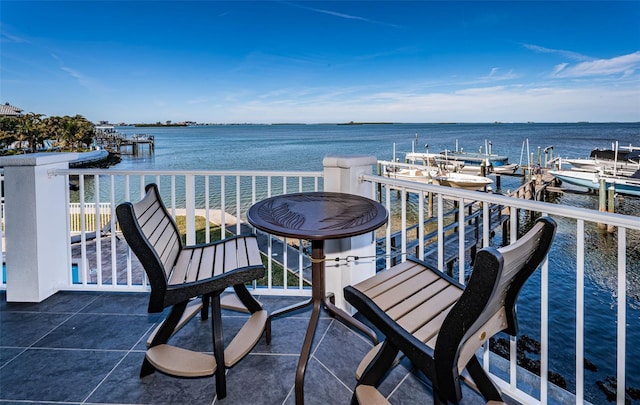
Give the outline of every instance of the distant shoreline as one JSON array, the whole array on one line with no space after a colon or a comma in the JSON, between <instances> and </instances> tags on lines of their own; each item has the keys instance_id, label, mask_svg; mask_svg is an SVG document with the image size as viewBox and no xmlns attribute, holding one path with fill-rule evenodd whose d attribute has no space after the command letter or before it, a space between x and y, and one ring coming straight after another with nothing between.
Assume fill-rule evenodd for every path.
<instances>
[{"instance_id":1,"label":"distant shoreline","mask_svg":"<svg viewBox=\"0 0 640 405\"><path fill-rule=\"evenodd\" d=\"M531 124L529 125L542 124L587 125L596 125L635 124L640 124L640 122L619 122L615 121L609 122L582 121L570 122L536 122L532 121L520 122L504 122L500 121L488 122L390 122L363 122L349 121L351 122L321 123L286 122L266 123L207 123L185 122L167 124L165 123L136 123L132 124L124 123L111 124L120 127L157 128L170 127L189 127L212 126L260 126L267 125L271 126L322 125L354 126L367 125L430 125L510 125Z\"/></svg>"},{"instance_id":2,"label":"distant shoreline","mask_svg":"<svg viewBox=\"0 0 640 405\"><path fill-rule=\"evenodd\" d=\"M169 124L163 124L159 123L155 124L145 123L138 123L136 124L132 124L132 126L137 127L184 127L189 125L185 123Z\"/></svg>"}]
</instances>

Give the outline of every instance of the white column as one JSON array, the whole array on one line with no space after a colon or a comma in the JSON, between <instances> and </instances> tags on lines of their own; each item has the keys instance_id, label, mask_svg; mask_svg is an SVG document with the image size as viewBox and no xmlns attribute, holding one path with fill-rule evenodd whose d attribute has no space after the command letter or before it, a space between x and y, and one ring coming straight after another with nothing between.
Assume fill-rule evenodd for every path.
<instances>
[{"instance_id":1,"label":"white column","mask_svg":"<svg viewBox=\"0 0 640 405\"><path fill-rule=\"evenodd\" d=\"M343 291L344 286L355 284L374 275L376 271L375 260L375 233L371 232L355 237L325 241L326 270L325 272L327 292L334 294L336 306L351 312L350 305L344 300ZM367 155L330 155L325 157L323 161L324 171L324 191L349 193L373 198L371 184L359 182L359 177L364 174L371 174L377 162L376 156ZM352 257L348 263L342 260L335 263L334 258L345 258L349 256L362 258L355 262Z\"/></svg>"},{"instance_id":2,"label":"white column","mask_svg":"<svg viewBox=\"0 0 640 405\"><path fill-rule=\"evenodd\" d=\"M70 160L77 158L75 153L37 153L21 155L0 157L0 166L4 166L5 184L5 223L6 261L7 278L6 295L8 302L39 302L58 291L59 287L69 283L71 265L69 256L70 236L68 230L68 185L65 180L67 176L50 176L48 172L53 169L66 169Z\"/></svg>"}]
</instances>

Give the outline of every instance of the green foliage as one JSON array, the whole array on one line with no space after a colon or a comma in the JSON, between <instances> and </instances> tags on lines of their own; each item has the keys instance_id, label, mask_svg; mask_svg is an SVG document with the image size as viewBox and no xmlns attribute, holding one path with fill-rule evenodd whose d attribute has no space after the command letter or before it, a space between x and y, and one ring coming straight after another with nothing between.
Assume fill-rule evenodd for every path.
<instances>
[{"instance_id":1,"label":"green foliage","mask_svg":"<svg viewBox=\"0 0 640 405\"><path fill-rule=\"evenodd\" d=\"M24 153L36 152L40 148L44 148L44 140L51 140L57 149L67 151L79 151L89 148L93 142L95 130L93 124L81 115L69 116L52 116L44 119L42 114L29 113L18 117L0 117L0 148L6 148L14 142L19 141L24 143L20 151Z\"/></svg>"}]
</instances>

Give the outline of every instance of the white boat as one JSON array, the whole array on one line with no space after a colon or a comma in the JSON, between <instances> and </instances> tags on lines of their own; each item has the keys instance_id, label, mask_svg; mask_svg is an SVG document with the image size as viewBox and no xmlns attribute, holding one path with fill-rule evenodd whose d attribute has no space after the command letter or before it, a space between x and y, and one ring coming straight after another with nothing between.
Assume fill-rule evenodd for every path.
<instances>
[{"instance_id":1,"label":"white boat","mask_svg":"<svg viewBox=\"0 0 640 405\"><path fill-rule=\"evenodd\" d=\"M549 173L562 181L567 183L588 188L592 190L599 190L600 186L600 180L604 179L607 188L614 186L615 192L622 194L636 196L640 197L640 169L630 176L616 176L605 174L601 172L594 172L575 170L554 170Z\"/></svg>"},{"instance_id":2,"label":"white boat","mask_svg":"<svg viewBox=\"0 0 640 405\"><path fill-rule=\"evenodd\" d=\"M425 183L432 183L432 177L435 171L429 171L427 167L417 168L410 168L388 167L386 174L387 177L420 182Z\"/></svg>"},{"instance_id":3,"label":"white boat","mask_svg":"<svg viewBox=\"0 0 640 405\"><path fill-rule=\"evenodd\" d=\"M483 174L483 165L485 174L493 173L498 174L514 174L520 166L514 163L510 164L508 161L508 157L491 153L491 142L486 145L488 153L476 152L467 152L462 149L458 150L456 141L456 150L452 151L446 150L440 153L418 152L414 152L406 153L405 158L407 162L440 168L448 171L457 172L480 176Z\"/></svg>"},{"instance_id":4,"label":"white boat","mask_svg":"<svg viewBox=\"0 0 640 405\"><path fill-rule=\"evenodd\" d=\"M496 174L515 174L518 169L520 168L520 164L511 163L513 164L505 164L498 166L493 166L492 168L492 172Z\"/></svg>"},{"instance_id":5,"label":"white boat","mask_svg":"<svg viewBox=\"0 0 640 405\"><path fill-rule=\"evenodd\" d=\"M449 172L437 173L433 178L438 184L451 187L460 188L471 190L484 190L488 186L493 183L493 180L485 177L463 173Z\"/></svg>"},{"instance_id":6,"label":"white boat","mask_svg":"<svg viewBox=\"0 0 640 405\"><path fill-rule=\"evenodd\" d=\"M631 175L640 168L640 162L622 161L615 162L615 161L599 159L590 159L564 159L563 162L569 163L574 168L581 171L594 172L598 172L602 171L606 173L614 174L622 176L629 176Z\"/></svg>"},{"instance_id":7,"label":"white boat","mask_svg":"<svg viewBox=\"0 0 640 405\"><path fill-rule=\"evenodd\" d=\"M620 147L616 144L612 149L593 149L589 158L581 159L564 159L563 161L570 164L574 168L578 170L593 172L601 172L616 176L631 176L638 170L640 170L640 147L629 146L627 147Z\"/></svg>"}]
</instances>

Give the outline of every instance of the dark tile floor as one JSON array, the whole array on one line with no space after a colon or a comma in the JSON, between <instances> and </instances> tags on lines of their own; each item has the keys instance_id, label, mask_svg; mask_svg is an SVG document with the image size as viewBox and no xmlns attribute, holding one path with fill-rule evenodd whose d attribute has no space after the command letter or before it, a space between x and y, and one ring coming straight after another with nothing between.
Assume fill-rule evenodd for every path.
<instances>
[{"instance_id":1,"label":"dark tile floor","mask_svg":"<svg viewBox=\"0 0 640 405\"><path fill-rule=\"evenodd\" d=\"M186 379L171 377L158 372L141 380L138 375L145 351L146 338L163 315L146 313L148 295L141 293L98 293L60 292L38 304L6 303L6 293L0 290L0 404L201 404L294 404L294 373L311 309L302 310L273 321L273 338L270 345L266 344L264 335L248 356L227 372L227 397L221 401L215 398L215 378ZM305 404L349 404L356 381L354 375L358 362L371 347L370 341L323 313L315 336L312 355L307 368L305 382ZM432 403L431 386L408 370L409 365L403 362L387 378L380 389L394 404L419 404ZM169 341L175 345L196 351L211 352L211 325L197 316ZM237 332L247 315L231 311L224 311L223 324L226 335ZM258 297L269 312L301 300L294 297ZM478 395L465 388L464 404L478 404L483 402Z\"/></svg>"}]
</instances>

